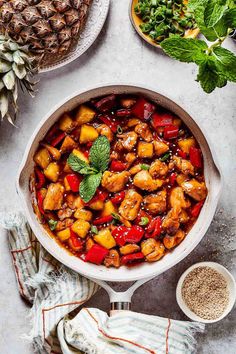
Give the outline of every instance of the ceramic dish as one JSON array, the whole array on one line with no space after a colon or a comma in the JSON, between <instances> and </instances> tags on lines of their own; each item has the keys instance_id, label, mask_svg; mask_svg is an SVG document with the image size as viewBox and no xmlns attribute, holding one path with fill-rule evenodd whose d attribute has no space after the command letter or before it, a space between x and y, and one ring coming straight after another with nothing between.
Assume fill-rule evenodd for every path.
<instances>
[{"instance_id":1,"label":"ceramic dish","mask_svg":"<svg viewBox=\"0 0 236 354\"><path fill-rule=\"evenodd\" d=\"M110 3L110 0L93 0L88 16L85 27L80 35L79 41L75 47L62 59L57 62L50 65L45 65L40 68L40 72L46 72L57 69L64 66L64 65L68 64L81 56L94 42L97 38L102 29L108 14L109 7Z\"/></svg>"},{"instance_id":2,"label":"ceramic dish","mask_svg":"<svg viewBox=\"0 0 236 354\"><path fill-rule=\"evenodd\" d=\"M137 4L138 4L138 0L131 0L130 5L129 14L131 22L134 28L141 38L142 38L148 43L155 47L162 49L160 45L153 40L152 39L149 35L144 34L139 27L143 22L136 14L134 9ZM196 38L200 32L198 28L191 30L186 30L184 37L187 38Z\"/></svg>"},{"instance_id":3,"label":"ceramic dish","mask_svg":"<svg viewBox=\"0 0 236 354\"><path fill-rule=\"evenodd\" d=\"M234 278L231 274L226 268L219 264L214 262L201 262L195 264L189 268L183 273L178 282L176 290L176 296L177 302L181 309L185 314L188 317L192 320L204 323L214 323L219 321L228 315L232 309L235 303L236 299L236 286ZM210 267L218 272L225 278L229 292L229 302L222 315L218 318L213 320L209 320L203 319L190 310L183 299L182 294L182 286L184 281L186 277L192 270L201 266L204 267Z\"/></svg>"}]
</instances>

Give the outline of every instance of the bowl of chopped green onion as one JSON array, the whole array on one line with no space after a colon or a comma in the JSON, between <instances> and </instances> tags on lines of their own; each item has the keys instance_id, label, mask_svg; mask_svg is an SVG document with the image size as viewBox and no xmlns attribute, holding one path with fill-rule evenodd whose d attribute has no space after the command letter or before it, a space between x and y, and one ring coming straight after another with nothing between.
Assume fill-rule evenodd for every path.
<instances>
[{"instance_id":1,"label":"bowl of chopped green onion","mask_svg":"<svg viewBox=\"0 0 236 354\"><path fill-rule=\"evenodd\" d=\"M194 38L200 33L192 13L188 7L188 0L131 0L130 13L130 19L135 29L142 38L150 44L156 47L160 47L160 43L165 39L175 35L187 38Z\"/></svg>"}]
</instances>

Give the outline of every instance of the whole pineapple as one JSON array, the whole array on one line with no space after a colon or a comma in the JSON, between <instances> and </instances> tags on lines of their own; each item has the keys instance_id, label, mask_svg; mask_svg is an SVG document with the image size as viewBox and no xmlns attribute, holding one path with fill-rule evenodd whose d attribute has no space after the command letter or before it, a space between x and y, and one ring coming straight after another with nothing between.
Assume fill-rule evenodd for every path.
<instances>
[{"instance_id":1,"label":"whole pineapple","mask_svg":"<svg viewBox=\"0 0 236 354\"><path fill-rule=\"evenodd\" d=\"M42 65L55 62L69 52L78 39L80 33L85 23L89 6L93 0L0 0L0 28L19 44L28 45L30 51L35 55L42 60Z\"/></svg>"},{"instance_id":2,"label":"whole pineapple","mask_svg":"<svg viewBox=\"0 0 236 354\"><path fill-rule=\"evenodd\" d=\"M26 46L21 46L16 43L3 35L0 35L0 115L2 120L6 117L9 122L13 124L18 108L17 104L18 92L18 88L24 89L32 95L34 90L34 82L32 82L32 78L36 71L36 64L34 58L30 54Z\"/></svg>"}]
</instances>

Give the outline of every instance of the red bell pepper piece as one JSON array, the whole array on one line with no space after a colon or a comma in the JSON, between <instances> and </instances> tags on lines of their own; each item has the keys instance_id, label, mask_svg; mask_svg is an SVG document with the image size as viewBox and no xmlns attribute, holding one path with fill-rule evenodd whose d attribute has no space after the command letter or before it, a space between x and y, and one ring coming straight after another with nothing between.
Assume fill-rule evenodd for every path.
<instances>
[{"instance_id":1,"label":"red bell pepper piece","mask_svg":"<svg viewBox=\"0 0 236 354\"><path fill-rule=\"evenodd\" d=\"M127 117L131 115L131 110L129 109L120 109L116 111L116 116L119 117Z\"/></svg>"},{"instance_id":2,"label":"red bell pepper piece","mask_svg":"<svg viewBox=\"0 0 236 354\"><path fill-rule=\"evenodd\" d=\"M202 154L200 149L199 148L191 147L190 148L189 153L190 157L190 161L194 167L201 168L202 166Z\"/></svg>"},{"instance_id":3,"label":"red bell pepper piece","mask_svg":"<svg viewBox=\"0 0 236 354\"><path fill-rule=\"evenodd\" d=\"M179 128L177 126L173 125L170 125L164 128L164 139L168 140L170 139L174 139L178 137Z\"/></svg>"},{"instance_id":4,"label":"red bell pepper piece","mask_svg":"<svg viewBox=\"0 0 236 354\"><path fill-rule=\"evenodd\" d=\"M112 130L112 132L116 133L117 131L118 126L119 126L118 122L115 122L112 118L107 115L100 115L98 118Z\"/></svg>"},{"instance_id":5,"label":"red bell pepper piece","mask_svg":"<svg viewBox=\"0 0 236 354\"><path fill-rule=\"evenodd\" d=\"M116 160L112 160L111 165L111 170L116 172L120 172L125 170L127 167L126 163L124 163L120 161Z\"/></svg>"},{"instance_id":6,"label":"red bell pepper piece","mask_svg":"<svg viewBox=\"0 0 236 354\"><path fill-rule=\"evenodd\" d=\"M114 238L116 242L120 247L124 246L126 242L125 237L126 236L128 232L128 228L122 225L120 226L118 226L112 230L112 235Z\"/></svg>"},{"instance_id":7,"label":"red bell pepper piece","mask_svg":"<svg viewBox=\"0 0 236 354\"><path fill-rule=\"evenodd\" d=\"M152 118L152 124L155 129L159 128L160 127L171 126L173 122L173 116L169 113L159 113L155 112L157 113L153 113Z\"/></svg>"},{"instance_id":8,"label":"red bell pepper piece","mask_svg":"<svg viewBox=\"0 0 236 354\"><path fill-rule=\"evenodd\" d=\"M78 251L82 250L83 246L83 242L79 239L78 238L77 234L71 229L70 230L70 240L72 244L77 250Z\"/></svg>"},{"instance_id":9,"label":"red bell pepper piece","mask_svg":"<svg viewBox=\"0 0 236 354\"><path fill-rule=\"evenodd\" d=\"M160 236L162 229L162 222L161 217L156 217L156 218L152 220L147 228L145 236L145 238L154 238Z\"/></svg>"},{"instance_id":10,"label":"red bell pepper piece","mask_svg":"<svg viewBox=\"0 0 236 354\"><path fill-rule=\"evenodd\" d=\"M144 231L142 227L137 225L135 225L130 228L126 228L128 229L128 231L124 237L126 242L129 243L138 243L142 238L144 234Z\"/></svg>"},{"instance_id":11,"label":"red bell pepper piece","mask_svg":"<svg viewBox=\"0 0 236 354\"><path fill-rule=\"evenodd\" d=\"M105 97L99 100L95 103L95 107L101 112L106 112L112 109L116 104L116 96L113 94L110 95Z\"/></svg>"},{"instance_id":12,"label":"red bell pepper piece","mask_svg":"<svg viewBox=\"0 0 236 354\"><path fill-rule=\"evenodd\" d=\"M99 200L104 201L105 201L109 193L105 191L101 190L98 190L93 198L87 203L85 204L88 205L89 205Z\"/></svg>"},{"instance_id":13,"label":"red bell pepper piece","mask_svg":"<svg viewBox=\"0 0 236 354\"><path fill-rule=\"evenodd\" d=\"M37 179L36 188L39 189L40 189L45 185L46 181L45 175L43 173L38 167L35 167L35 174Z\"/></svg>"},{"instance_id":14,"label":"red bell pepper piece","mask_svg":"<svg viewBox=\"0 0 236 354\"><path fill-rule=\"evenodd\" d=\"M85 257L85 262L90 262L98 265L102 264L102 263L107 255L108 255L109 251L109 250L97 244L96 244L91 247L91 248L87 253Z\"/></svg>"},{"instance_id":15,"label":"red bell pepper piece","mask_svg":"<svg viewBox=\"0 0 236 354\"><path fill-rule=\"evenodd\" d=\"M117 193L110 199L113 204L118 204L122 202L124 200L125 196L125 192L123 191L118 193Z\"/></svg>"},{"instance_id":16,"label":"red bell pepper piece","mask_svg":"<svg viewBox=\"0 0 236 354\"><path fill-rule=\"evenodd\" d=\"M73 192L77 192L79 191L79 187L81 182L81 180L77 175L73 173L74 174L70 174L66 176L67 182L68 182L70 187Z\"/></svg>"},{"instance_id":17,"label":"red bell pepper piece","mask_svg":"<svg viewBox=\"0 0 236 354\"><path fill-rule=\"evenodd\" d=\"M40 190L37 192L37 201L39 210L42 215L45 215L45 210L44 212L43 204L44 198Z\"/></svg>"},{"instance_id":18,"label":"red bell pepper piece","mask_svg":"<svg viewBox=\"0 0 236 354\"><path fill-rule=\"evenodd\" d=\"M107 223L112 221L113 219L114 218L110 215L102 217L101 217L94 220L93 223L95 225L97 225Z\"/></svg>"},{"instance_id":19,"label":"red bell pepper piece","mask_svg":"<svg viewBox=\"0 0 236 354\"><path fill-rule=\"evenodd\" d=\"M131 113L138 118L144 120L148 120L154 112L155 111L155 107L154 105L143 98L139 98L134 105L131 110Z\"/></svg>"},{"instance_id":20,"label":"red bell pepper piece","mask_svg":"<svg viewBox=\"0 0 236 354\"><path fill-rule=\"evenodd\" d=\"M51 140L51 144L54 148L56 146L65 138L66 134L65 132L60 132L62 133L59 133L56 137Z\"/></svg>"},{"instance_id":21,"label":"red bell pepper piece","mask_svg":"<svg viewBox=\"0 0 236 354\"><path fill-rule=\"evenodd\" d=\"M191 211L191 215L196 218L199 215L203 205L205 201L206 200L202 201L201 201L195 204L193 207Z\"/></svg>"},{"instance_id":22,"label":"red bell pepper piece","mask_svg":"<svg viewBox=\"0 0 236 354\"><path fill-rule=\"evenodd\" d=\"M140 261L144 259L144 256L142 252L136 252L138 253L129 254L121 257L121 264L124 265L128 265L130 263L136 262Z\"/></svg>"},{"instance_id":23,"label":"red bell pepper piece","mask_svg":"<svg viewBox=\"0 0 236 354\"><path fill-rule=\"evenodd\" d=\"M174 185L176 181L177 175L176 173L171 173L170 177L169 181L170 179L170 184L173 186Z\"/></svg>"},{"instance_id":24,"label":"red bell pepper piece","mask_svg":"<svg viewBox=\"0 0 236 354\"><path fill-rule=\"evenodd\" d=\"M187 158L187 154L183 151L181 149L177 149L177 153L181 158L186 159Z\"/></svg>"}]
</instances>

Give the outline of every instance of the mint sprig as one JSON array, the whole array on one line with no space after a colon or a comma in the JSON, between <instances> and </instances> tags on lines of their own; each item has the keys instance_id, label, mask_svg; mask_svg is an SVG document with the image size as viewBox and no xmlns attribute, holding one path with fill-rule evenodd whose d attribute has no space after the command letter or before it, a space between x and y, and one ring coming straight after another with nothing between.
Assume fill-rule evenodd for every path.
<instances>
[{"instance_id":1,"label":"mint sprig","mask_svg":"<svg viewBox=\"0 0 236 354\"><path fill-rule=\"evenodd\" d=\"M77 172L85 176L80 185L79 192L81 197L85 203L89 202L95 194L97 189L101 182L102 174L108 167L110 155L110 144L108 139L104 136L101 136L96 139L91 148L89 158L90 164L82 160L72 153L68 156L67 162L73 171Z\"/></svg>"},{"instance_id":2,"label":"mint sprig","mask_svg":"<svg viewBox=\"0 0 236 354\"><path fill-rule=\"evenodd\" d=\"M224 41L236 25L236 2L233 0L189 0L189 10L193 12L195 20L201 32L209 42L213 42L209 47L205 40L186 38L182 38L176 35L164 40L161 44L164 51L171 57L182 62L192 62L198 65L199 69L197 79L204 91L208 93L212 92L217 87L222 87L226 85L227 81L236 82L236 57L234 53L229 50L222 47Z\"/></svg>"}]
</instances>

